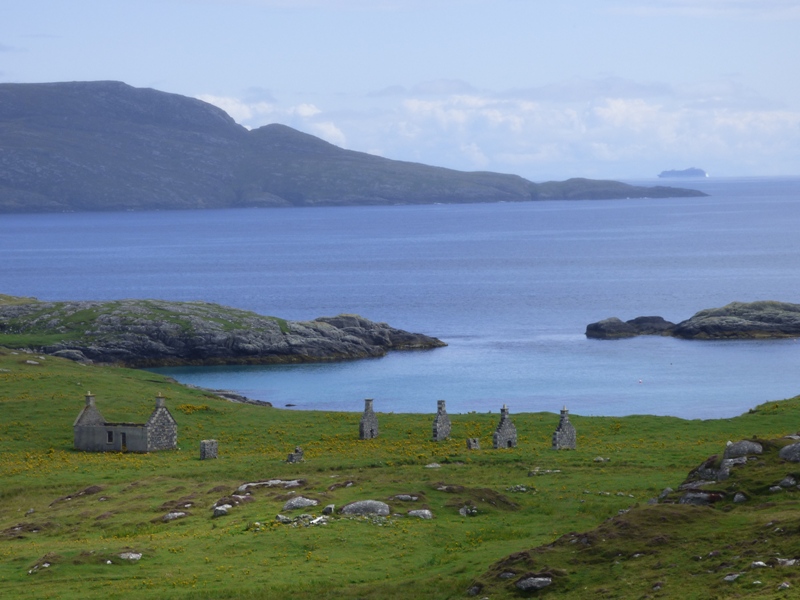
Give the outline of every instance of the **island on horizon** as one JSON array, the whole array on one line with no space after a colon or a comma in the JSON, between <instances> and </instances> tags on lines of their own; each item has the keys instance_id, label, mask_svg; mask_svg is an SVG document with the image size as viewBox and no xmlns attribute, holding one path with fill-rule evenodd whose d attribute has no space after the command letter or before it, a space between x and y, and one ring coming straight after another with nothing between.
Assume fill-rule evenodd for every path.
<instances>
[{"instance_id":1,"label":"island on horizon","mask_svg":"<svg viewBox=\"0 0 800 600\"><path fill-rule=\"evenodd\" d=\"M705 178L709 177L708 173L702 169L693 167L681 170L665 170L658 174L658 178Z\"/></svg>"}]
</instances>

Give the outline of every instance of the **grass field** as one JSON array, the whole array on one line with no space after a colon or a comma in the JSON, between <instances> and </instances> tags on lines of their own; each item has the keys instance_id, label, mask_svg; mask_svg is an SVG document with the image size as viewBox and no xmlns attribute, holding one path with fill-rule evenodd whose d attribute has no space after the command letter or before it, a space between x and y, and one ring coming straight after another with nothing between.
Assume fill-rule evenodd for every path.
<instances>
[{"instance_id":1,"label":"grass field","mask_svg":"<svg viewBox=\"0 0 800 600\"><path fill-rule=\"evenodd\" d=\"M778 567L777 557L800 558L800 491L769 492L769 487L796 468L777 459L778 442L769 446L759 466L736 471L723 489L746 491L750 501L739 505L727 498L713 508L671 504L648 505L666 486L676 488L708 456L721 453L728 439L776 439L798 430L800 398L771 402L737 418L705 421L646 416L615 418L570 416L578 432L578 450L555 452L549 446L559 415L551 413L511 414L520 438L516 449L491 450L491 435L498 422L498 406L490 413L451 415L452 439L441 443L430 442L435 397L430 415L379 413L380 437L369 441L358 441L359 413L300 412L228 402L200 390L185 388L151 372L90 366L0 348L0 589L4 598L95 598L124 597L175 598L464 598L471 587L482 599L529 597L512 585L523 573L549 572L555 582L534 596L641 598L787 597L800 586L800 567ZM72 449L72 425L90 389L107 420L145 422L160 392L179 425L179 450L148 454L81 453ZM335 513L325 525L277 524L278 512L292 518L305 511L319 517L322 506L364 499L382 500L393 508L390 518L347 518ZM212 505L245 483L273 479L302 479L297 489L261 488L226 516L212 519ZM318 500L318 507L283 512L283 503L297 494ZM199 461L199 441L218 439L220 459ZM299 445L306 452L304 463L286 464L286 455ZM411 509L430 508L433 520L404 516ZM482 450L466 451L465 439L478 436ZM477 508L477 516L463 517L457 511L467 503ZM177 509L188 515L166 523L162 516ZM143 554L138 562L119 558L126 550ZM729 572L746 572L733 583L722 581ZM415 502L391 499L398 494L415 495ZM757 571L750 564L760 559L769 565Z\"/></svg>"}]
</instances>

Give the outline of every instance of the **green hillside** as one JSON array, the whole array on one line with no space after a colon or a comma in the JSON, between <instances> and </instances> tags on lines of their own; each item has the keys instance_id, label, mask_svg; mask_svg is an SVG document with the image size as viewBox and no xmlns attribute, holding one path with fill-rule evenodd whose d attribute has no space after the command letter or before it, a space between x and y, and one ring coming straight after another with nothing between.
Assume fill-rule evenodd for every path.
<instances>
[{"instance_id":1,"label":"green hillside","mask_svg":"<svg viewBox=\"0 0 800 600\"><path fill-rule=\"evenodd\" d=\"M668 486L677 489L691 469L724 449L727 441L745 438L776 439L790 432L800 418L800 398L766 404L738 418L706 421L648 416L572 418L579 434L577 451L551 451L549 437L559 421L555 413L511 414L520 437L517 449L491 450L491 435L498 422L498 406L486 406L492 413L452 415L452 439L438 444L429 441L434 408L429 415L379 413L380 437L370 441L357 440L362 399L353 398L353 413L297 412L229 402L145 371L85 365L57 358L0 348L0 585L5 598L106 598L110 595L155 598L465 598L469 589L493 599L529 597L513 585L526 573L551 573L554 583L535 595L577 598L712 597L774 597L781 582L799 586L795 569L780 566L776 557L800 558L797 489L768 490L795 467L777 460L777 448L789 440L768 445L761 460L733 472L723 490L744 489L750 500L737 505L728 496L712 507L646 503ZM144 422L152 410L154 397L161 392L179 425L179 450L144 455L77 452L72 447L72 425L90 389L106 420ZM260 487L226 516L212 518L212 504L235 493L242 484L276 479L301 481L296 488ZM348 502L366 499L386 501L392 509L389 518L348 518L337 511ZM218 439L220 459L199 461L200 440ZM285 501L299 495L318 500L319 506L284 512ZM337 508L325 525L307 525L329 503ZM286 455L300 445L306 461L288 465ZM405 515L409 510L427 508L434 514L431 521ZM479 437L482 450L466 452L465 438ZM304 511L312 516L285 524L276 522L277 513L294 520ZM747 573L731 583L722 581L729 572ZM182 518L164 522L165 514L184 511ZM475 516L460 516L463 506L474 507ZM768 565L754 573L750 565L757 560ZM121 558L127 551L142 555L140 559ZM414 501L396 499L399 494L418 498Z\"/></svg>"}]
</instances>

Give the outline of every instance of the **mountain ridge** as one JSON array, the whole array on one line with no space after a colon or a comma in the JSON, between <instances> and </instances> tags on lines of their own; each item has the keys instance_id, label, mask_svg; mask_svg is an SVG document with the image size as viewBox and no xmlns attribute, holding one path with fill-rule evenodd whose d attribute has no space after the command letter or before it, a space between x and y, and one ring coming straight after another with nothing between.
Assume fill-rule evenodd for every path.
<instances>
[{"instance_id":1,"label":"mountain ridge","mask_svg":"<svg viewBox=\"0 0 800 600\"><path fill-rule=\"evenodd\" d=\"M519 176L482 171L468 172L391 159L344 149L284 125L270 124L251 131L236 123L225 111L200 100L112 81L22 84L0 83L0 212L123 211L134 210L490 202L562 199L594 199L704 196L703 192L678 188L633 186L619 182L578 179L537 184Z\"/></svg>"}]
</instances>

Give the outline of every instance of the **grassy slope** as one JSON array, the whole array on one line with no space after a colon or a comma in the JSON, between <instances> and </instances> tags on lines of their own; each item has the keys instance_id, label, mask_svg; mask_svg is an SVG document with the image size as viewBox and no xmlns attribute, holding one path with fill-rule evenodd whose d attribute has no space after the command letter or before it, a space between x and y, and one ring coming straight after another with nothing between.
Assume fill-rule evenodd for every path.
<instances>
[{"instance_id":1,"label":"grassy slope","mask_svg":"<svg viewBox=\"0 0 800 600\"><path fill-rule=\"evenodd\" d=\"M559 453L549 450L549 438L559 418L546 413L512 415L520 435L518 449L465 452L464 439L480 436L482 448L489 448L498 414L451 415L454 440L439 444L428 442L433 415L380 414L381 436L367 443L357 439L359 413L296 412L232 403L177 385L149 372L86 366L50 357L43 359L0 348L0 586L9 598L96 598L148 591L148 598L460 598L476 579L484 583L493 598L518 597L509 583L496 584L497 561L510 554L546 545L570 532L583 532L683 481L689 469L723 448L728 439L780 437L799 420L800 398L769 404L734 420L696 421L654 417L572 418L579 434L579 450ZM716 550L733 554L742 542L763 538L767 521L792 520L794 494L786 493L766 507L763 502L726 511L687 507L658 507L678 514L663 522L660 515L633 540L617 536L619 548L598 544L578 557L568 538L517 563L514 570L554 565L566 574L545 595L569 589L572 597L640 597L651 592L655 576L669 579L664 589L691 597L712 597L723 576L690 557ZM211 504L244 482L273 478L303 478L308 482L299 493L339 506L356 499L385 499L397 493L420 493L418 503L390 502L394 513L428 506L436 519L391 518L385 523L337 518L324 527L277 526L273 521L288 496L285 491L255 491L255 501L232 509L230 516L211 520ZM152 410L152 397L162 391L179 425L179 450L148 455L83 453L72 450L72 423L90 389L106 419L144 421ZM673 540L658 547L663 556L630 557L663 527ZM221 458L215 461L198 460L199 440L218 438ZM189 517L168 523L158 519L172 508L190 503ZM283 461L296 444L304 448L307 462L291 466ZM470 500L480 509L477 517L461 518L457 507ZM144 552L139 563L127 563L116 556L126 548ZM624 514L629 532L653 508ZM755 597L768 589L736 583L737 594ZM783 555L800 554L797 542L781 537ZM466 487L456 493L436 490L442 482ZM536 487L536 492L513 493L507 489L517 484ZM562 471L528 478L533 467ZM757 575L773 587L777 569ZM99 493L74 495L90 486L100 486ZM439 470L423 468L433 460L443 464ZM331 485L349 481L354 485L330 490ZM597 455L610 457L609 463L594 463Z\"/></svg>"}]
</instances>

